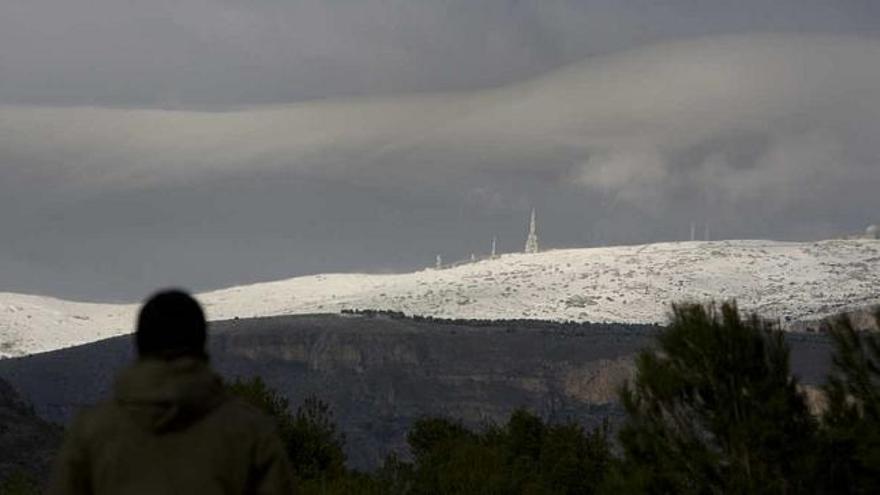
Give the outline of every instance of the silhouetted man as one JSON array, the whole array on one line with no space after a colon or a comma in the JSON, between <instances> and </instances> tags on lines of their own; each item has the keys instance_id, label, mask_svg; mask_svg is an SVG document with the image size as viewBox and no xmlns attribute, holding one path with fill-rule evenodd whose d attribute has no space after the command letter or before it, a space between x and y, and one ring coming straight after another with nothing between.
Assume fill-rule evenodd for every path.
<instances>
[{"instance_id":1,"label":"silhouetted man","mask_svg":"<svg viewBox=\"0 0 880 495\"><path fill-rule=\"evenodd\" d=\"M134 340L139 359L117 376L112 399L81 413L68 431L50 483L50 494L263 494L292 494L292 477L288 461L273 421L255 409L225 394L220 378L209 368L206 350L206 322L200 305L189 295L180 291L166 291L153 296L140 311Z\"/></svg>"}]
</instances>

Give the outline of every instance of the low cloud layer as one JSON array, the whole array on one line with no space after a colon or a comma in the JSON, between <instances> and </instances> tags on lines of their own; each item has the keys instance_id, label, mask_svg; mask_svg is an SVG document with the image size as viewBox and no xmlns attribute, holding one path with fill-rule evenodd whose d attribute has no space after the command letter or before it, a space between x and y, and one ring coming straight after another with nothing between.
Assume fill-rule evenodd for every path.
<instances>
[{"instance_id":1,"label":"low cloud layer","mask_svg":"<svg viewBox=\"0 0 880 495\"><path fill-rule=\"evenodd\" d=\"M374 182L409 188L425 183L435 185L485 174L542 176L616 194L635 202L651 197L657 188L690 184L731 200L776 192L805 182L864 181L877 173L878 148L872 137L880 126L880 41L859 38L766 36L762 37L708 39L663 45L590 60L530 81L493 90L418 96L334 100L216 112L94 108L0 107L0 142L12 172L40 187L55 187L83 194L229 176L244 177L262 173L294 173L318 178Z\"/></svg>"},{"instance_id":2,"label":"low cloud layer","mask_svg":"<svg viewBox=\"0 0 880 495\"><path fill-rule=\"evenodd\" d=\"M755 35L705 38L657 45L593 58L529 80L492 89L391 97L344 98L208 112L169 110L7 105L0 108L1 220L22 237L4 254L19 266L25 256L37 260L70 258L60 268L93 259L80 247L59 258L54 243L85 244L98 252L136 245L132 257L152 243L154 253L198 249L209 262L191 276L197 284L222 285L250 270L257 279L315 270L412 266L442 250L462 257L495 228L518 250L521 217L532 205L539 205L546 244L562 246L681 238L690 222L711 223L714 236L796 238L832 237L880 219L880 143L880 40L853 36ZM273 268L254 272L252 254L236 253L244 246L230 239L263 237L251 245ZM330 245L336 258L315 263L316 253ZM301 249L293 259L280 255L285 249ZM172 275L182 262L159 268ZM150 284L172 279L148 274ZM153 202L163 200L174 206L167 211Z\"/></svg>"},{"instance_id":3,"label":"low cloud layer","mask_svg":"<svg viewBox=\"0 0 880 495\"><path fill-rule=\"evenodd\" d=\"M586 57L672 39L713 34L772 32L877 33L880 8L874 0L626 0L332 0L133 0L9 0L0 5L0 102L31 104L146 106L165 108L287 102L347 95L370 95L486 88L520 80Z\"/></svg>"}]
</instances>

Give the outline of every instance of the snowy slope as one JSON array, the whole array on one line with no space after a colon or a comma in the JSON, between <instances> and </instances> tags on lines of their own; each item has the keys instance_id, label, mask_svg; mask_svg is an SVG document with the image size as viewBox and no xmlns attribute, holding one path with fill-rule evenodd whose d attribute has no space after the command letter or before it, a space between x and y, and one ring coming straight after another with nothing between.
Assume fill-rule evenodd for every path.
<instances>
[{"instance_id":1,"label":"snowy slope","mask_svg":"<svg viewBox=\"0 0 880 495\"><path fill-rule=\"evenodd\" d=\"M345 308L398 310L404 313L459 318L520 318L589 321L642 322L665 322L669 301L737 298L741 308L786 321L799 321L819 318L844 310L880 304L880 241L855 239L802 243L748 241L687 242L549 251L534 255L515 254L441 270L429 269L413 273L386 275L356 274L315 275L233 288L199 294L210 319L340 311ZM0 357L39 352L88 342L131 331L137 305L76 303L38 296L0 293Z\"/></svg>"}]
</instances>

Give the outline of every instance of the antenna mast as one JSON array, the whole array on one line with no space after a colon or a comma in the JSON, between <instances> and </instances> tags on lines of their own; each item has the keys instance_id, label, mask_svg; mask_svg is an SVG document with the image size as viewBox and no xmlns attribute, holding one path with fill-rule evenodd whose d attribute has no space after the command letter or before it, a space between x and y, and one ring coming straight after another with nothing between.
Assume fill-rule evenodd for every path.
<instances>
[{"instance_id":1,"label":"antenna mast","mask_svg":"<svg viewBox=\"0 0 880 495\"><path fill-rule=\"evenodd\" d=\"M538 241L536 231L536 212L533 207L531 214L529 232L526 242L525 249L525 253L529 254L533 254L538 253L539 249L538 245Z\"/></svg>"}]
</instances>

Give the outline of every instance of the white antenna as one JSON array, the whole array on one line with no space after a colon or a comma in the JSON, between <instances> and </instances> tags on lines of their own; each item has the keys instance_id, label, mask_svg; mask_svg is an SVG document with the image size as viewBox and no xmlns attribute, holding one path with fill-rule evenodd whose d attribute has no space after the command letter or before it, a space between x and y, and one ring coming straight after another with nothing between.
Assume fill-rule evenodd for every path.
<instances>
[{"instance_id":1,"label":"white antenna","mask_svg":"<svg viewBox=\"0 0 880 495\"><path fill-rule=\"evenodd\" d=\"M470 260L472 263L476 261L476 257L474 253L471 253L470 258Z\"/></svg>"},{"instance_id":2,"label":"white antenna","mask_svg":"<svg viewBox=\"0 0 880 495\"><path fill-rule=\"evenodd\" d=\"M435 268L439 270L440 269L442 269L442 260L441 255L438 254L436 257Z\"/></svg>"},{"instance_id":3,"label":"white antenna","mask_svg":"<svg viewBox=\"0 0 880 495\"><path fill-rule=\"evenodd\" d=\"M492 259L496 258L496 244L497 240L496 236L493 236L492 240L491 249L491 257Z\"/></svg>"},{"instance_id":4,"label":"white antenna","mask_svg":"<svg viewBox=\"0 0 880 495\"><path fill-rule=\"evenodd\" d=\"M533 207L531 214L529 232L526 243L525 248L525 253L530 254L534 254L539 252L538 241L536 231L536 213Z\"/></svg>"}]
</instances>

